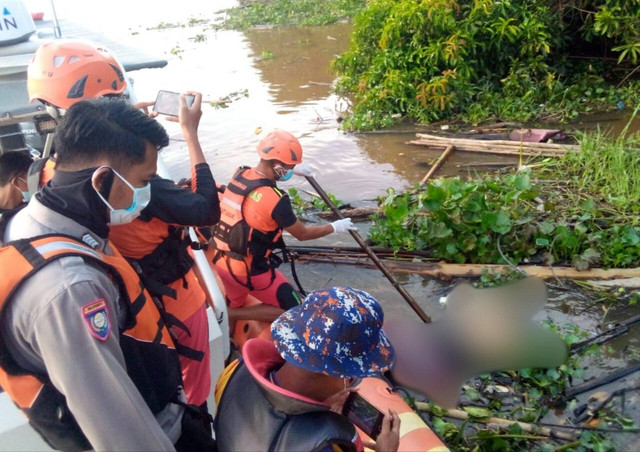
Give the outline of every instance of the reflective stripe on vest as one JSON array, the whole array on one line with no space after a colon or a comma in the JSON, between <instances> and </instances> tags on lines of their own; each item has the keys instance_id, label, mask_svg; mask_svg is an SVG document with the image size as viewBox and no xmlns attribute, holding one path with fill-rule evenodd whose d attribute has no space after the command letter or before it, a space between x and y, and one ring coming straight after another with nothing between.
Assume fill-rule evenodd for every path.
<instances>
[{"instance_id":1,"label":"reflective stripe on vest","mask_svg":"<svg viewBox=\"0 0 640 452\"><path fill-rule=\"evenodd\" d=\"M119 288L128 312L126 323L120 329L120 344L125 360L127 372L154 414L158 412L174 399L181 383L180 368L175 348L168 331L135 272L123 257L113 248L113 257L90 248L73 238L57 235L50 235L10 242L0 249L0 266L5 270L0 283L0 316L24 281L49 263L62 257L77 256L98 264L114 281ZM86 448L86 439L72 417L66 416L64 421L56 418L55 403L62 404L63 412L69 412L62 395L51 384L47 375L33 374L19 367L10 354L0 332L0 384L17 406L25 412L34 426L49 443L63 449ZM163 376L150 382L150 375Z\"/></svg>"},{"instance_id":2,"label":"reflective stripe on vest","mask_svg":"<svg viewBox=\"0 0 640 452\"><path fill-rule=\"evenodd\" d=\"M213 236L216 248L221 251L236 253L242 256L248 256L252 241L256 241L256 236L260 236L262 240L270 243L263 243L268 249L262 256L253 256L258 258L268 256L282 235L281 229L265 233L253 233L259 231L248 224L243 216L242 207L247 196L255 190L261 187L271 187L279 196L283 195L271 180L266 178L254 179L249 179L243 176L251 168L241 167L234 175L229 183L220 200L221 217L214 229Z\"/></svg>"}]
</instances>

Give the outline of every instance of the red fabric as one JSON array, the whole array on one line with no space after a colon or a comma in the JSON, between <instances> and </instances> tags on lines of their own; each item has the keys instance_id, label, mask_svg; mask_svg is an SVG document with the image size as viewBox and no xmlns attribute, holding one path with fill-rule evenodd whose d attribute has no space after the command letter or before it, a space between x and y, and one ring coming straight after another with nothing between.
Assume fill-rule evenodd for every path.
<instances>
[{"instance_id":1,"label":"red fabric","mask_svg":"<svg viewBox=\"0 0 640 452\"><path fill-rule=\"evenodd\" d=\"M210 360L210 352L208 344L208 334L209 336L206 308L202 303L201 308L183 322L190 331L191 337L182 329L176 327L172 329L176 334L180 344L205 353L202 361L195 361L179 355L181 365L185 391L188 403L196 405L201 405L206 401L211 389Z\"/></svg>"},{"instance_id":2,"label":"red fabric","mask_svg":"<svg viewBox=\"0 0 640 452\"><path fill-rule=\"evenodd\" d=\"M283 274L276 270L275 273L275 279L271 283L272 272L270 271L257 275L251 276L251 280L254 290L250 291L248 287L239 282L246 283L247 279L246 276L233 276L225 269L226 265L224 259L220 259L216 266L216 270L224 285L225 290L225 294L230 303L230 308L240 308L245 306L248 294L252 295L263 303L276 307L280 307L277 296L277 289L281 284L289 282Z\"/></svg>"}]
</instances>

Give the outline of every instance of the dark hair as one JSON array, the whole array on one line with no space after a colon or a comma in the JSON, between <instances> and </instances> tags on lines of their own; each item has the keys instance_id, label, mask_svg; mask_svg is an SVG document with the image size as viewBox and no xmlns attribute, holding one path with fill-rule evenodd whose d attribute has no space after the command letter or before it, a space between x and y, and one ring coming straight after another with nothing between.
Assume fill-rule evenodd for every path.
<instances>
[{"instance_id":1,"label":"dark hair","mask_svg":"<svg viewBox=\"0 0 640 452\"><path fill-rule=\"evenodd\" d=\"M57 166L61 168L71 167L75 169L88 168L105 159L111 162L117 162L121 165L140 163L144 161L146 145L147 141L158 149L168 145L169 139L165 130L156 120L151 118L122 99L110 98L95 99L80 101L69 108L56 129L54 138Z\"/></svg>"},{"instance_id":2,"label":"dark hair","mask_svg":"<svg viewBox=\"0 0 640 452\"><path fill-rule=\"evenodd\" d=\"M0 155L0 187L3 187L22 172L28 169L33 162L32 158L28 151L11 151Z\"/></svg>"}]
</instances>

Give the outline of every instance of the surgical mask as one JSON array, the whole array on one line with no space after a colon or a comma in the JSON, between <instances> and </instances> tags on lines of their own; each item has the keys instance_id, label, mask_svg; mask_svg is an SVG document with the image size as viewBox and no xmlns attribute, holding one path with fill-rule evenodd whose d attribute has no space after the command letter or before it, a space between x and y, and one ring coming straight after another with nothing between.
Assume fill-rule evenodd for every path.
<instances>
[{"instance_id":1,"label":"surgical mask","mask_svg":"<svg viewBox=\"0 0 640 452\"><path fill-rule=\"evenodd\" d=\"M110 208L110 220L109 224L113 226L118 225L126 224L131 222L139 216L141 211L149 204L151 197L151 188L149 183L140 188L134 188L128 181L112 168L107 166L110 170L128 186L133 192L132 205L125 209L114 209L98 190L94 189L103 202ZM99 170L104 167L99 167L96 172Z\"/></svg>"},{"instance_id":2,"label":"surgical mask","mask_svg":"<svg viewBox=\"0 0 640 452\"><path fill-rule=\"evenodd\" d=\"M18 190L19 190L22 196L23 200L24 203L28 203L33 195L28 191L29 190L25 191L21 190L18 186L14 184L14 187ZM16 177L20 180L26 185L27 185L27 181L25 180L21 177Z\"/></svg>"},{"instance_id":3,"label":"surgical mask","mask_svg":"<svg viewBox=\"0 0 640 452\"><path fill-rule=\"evenodd\" d=\"M285 169L281 167L274 167L274 171L278 177L278 181L288 181L292 177L294 173L292 169L287 170L284 174L280 173Z\"/></svg>"}]
</instances>

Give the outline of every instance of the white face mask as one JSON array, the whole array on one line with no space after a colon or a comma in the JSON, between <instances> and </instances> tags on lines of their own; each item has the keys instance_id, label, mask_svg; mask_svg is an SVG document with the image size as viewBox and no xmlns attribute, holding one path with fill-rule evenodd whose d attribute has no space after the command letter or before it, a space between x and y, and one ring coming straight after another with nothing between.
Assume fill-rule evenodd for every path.
<instances>
[{"instance_id":1,"label":"white face mask","mask_svg":"<svg viewBox=\"0 0 640 452\"><path fill-rule=\"evenodd\" d=\"M30 200L32 196L32 194L29 190L25 191L20 190L22 194L23 198L23 202L28 203ZM20 177L17 177L26 185L28 185L27 182L27 181Z\"/></svg>"},{"instance_id":2,"label":"white face mask","mask_svg":"<svg viewBox=\"0 0 640 452\"><path fill-rule=\"evenodd\" d=\"M110 225L120 225L129 223L138 217L143 209L149 204L151 197L151 188L149 183L140 188L135 188L113 168L106 166L104 166L97 169L93 176L102 168L108 168L126 184L133 192L132 205L126 209L114 209L98 190L94 189L103 202L110 208Z\"/></svg>"}]
</instances>

